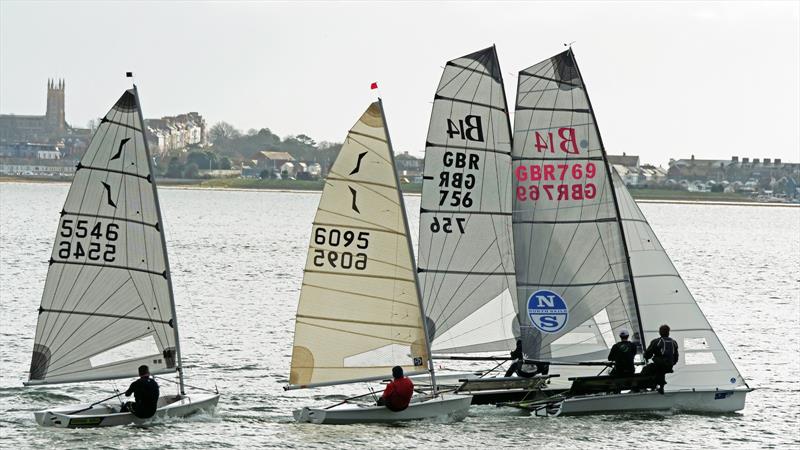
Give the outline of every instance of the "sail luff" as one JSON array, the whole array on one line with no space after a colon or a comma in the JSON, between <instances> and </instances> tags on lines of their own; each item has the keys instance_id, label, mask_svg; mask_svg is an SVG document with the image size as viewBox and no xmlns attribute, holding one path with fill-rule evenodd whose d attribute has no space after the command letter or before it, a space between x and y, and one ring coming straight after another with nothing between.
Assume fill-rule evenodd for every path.
<instances>
[{"instance_id":1,"label":"sail luff","mask_svg":"<svg viewBox=\"0 0 800 450\"><path fill-rule=\"evenodd\" d=\"M406 240L410 262L415 282L418 303L424 335L425 348L428 356L428 370L430 374L431 384L434 393L436 391L436 382L433 361L431 357L431 353L430 336L428 330L428 325L423 313L424 309L420 287L419 276L410 235L410 229L407 216L404 199L396 167L395 157L382 101L379 97L378 102L380 109L392 167L397 188L401 214L403 221Z\"/></svg>"},{"instance_id":2,"label":"sail luff","mask_svg":"<svg viewBox=\"0 0 800 450\"><path fill-rule=\"evenodd\" d=\"M631 259L627 242L621 214L612 176L612 169L609 163L606 150L604 145L590 97L576 60L571 46L568 51L580 79L583 87L591 116L595 126L608 178L611 182L609 184L616 213L618 225L623 245L633 299L637 317L637 324L642 345L644 347L647 341L642 322L635 282L631 265ZM643 351L643 347L638 349Z\"/></svg>"},{"instance_id":3,"label":"sail luff","mask_svg":"<svg viewBox=\"0 0 800 450\"><path fill-rule=\"evenodd\" d=\"M175 300L168 254L165 233L165 227L161 211L154 167L145 130L146 125L144 119L137 87L134 83L133 89L138 109L138 113L144 137L144 149L150 174L156 214L157 222L160 226L160 233L167 285L172 317L170 325L172 327L175 341L175 356L176 364L175 368L179 377L179 384L180 394L185 395L184 377L182 368L180 344L176 305Z\"/></svg>"}]
</instances>

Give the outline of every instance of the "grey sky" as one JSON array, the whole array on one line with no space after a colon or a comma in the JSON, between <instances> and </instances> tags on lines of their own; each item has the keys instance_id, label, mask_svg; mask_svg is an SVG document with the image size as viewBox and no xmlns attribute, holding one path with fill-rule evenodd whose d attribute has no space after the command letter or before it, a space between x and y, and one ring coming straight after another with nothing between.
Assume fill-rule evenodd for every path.
<instances>
[{"instance_id":1,"label":"grey sky","mask_svg":"<svg viewBox=\"0 0 800 450\"><path fill-rule=\"evenodd\" d=\"M0 113L44 114L46 78L63 77L67 82L67 120L76 127L104 114L128 84L123 72L134 70L146 118L198 110L211 123L224 119L241 129L268 127L280 136L305 133L319 140L339 141L376 94L368 88L374 80L380 84L395 150L422 154L434 91L445 61L496 43L510 105L515 104L516 72L565 49L561 43L572 41L609 153L641 154L642 160L665 164L669 157L727 158L733 155L800 161L800 2L673 3L593 2L565 3L326 3L186 2L178 3L22 2L0 1Z\"/></svg>"}]
</instances>

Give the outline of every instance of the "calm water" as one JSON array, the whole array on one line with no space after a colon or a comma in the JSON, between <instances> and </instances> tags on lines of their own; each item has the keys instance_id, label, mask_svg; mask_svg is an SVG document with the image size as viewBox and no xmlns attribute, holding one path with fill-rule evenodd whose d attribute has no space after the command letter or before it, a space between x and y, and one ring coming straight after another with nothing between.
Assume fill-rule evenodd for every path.
<instances>
[{"instance_id":1,"label":"calm water","mask_svg":"<svg viewBox=\"0 0 800 450\"><path fill-rule=\"evenodd\" d=\"M337 394L364 393L364 386L345 386L326 390L282 392L287 379L294 317L311 223L319 197L317 193L252 192L161 189L188 384L204 387L218 386L223 395L215 415L169 420L144 427L121 427L93 430L59 430L39 428L30 412L55 404L101 399L113 393L112 382L32 388L22 388L29 364L38 308L60 210L68 189L67 185L0 183L0 448L191 448L367 446L374 447L474 447L478 446L529 447L641 447L668 445L675 448L758 447L800 447L797 425L800 400L798 341L800 326L800 208L646 204L642 208L748 383L757 390L748 395L747 408L737 415L703 416L685 414L608 416L573 418L535 418L492 407L473 408L467 420L457 424L419 423L397 426L318 426L293 424L291 409L309 404L324 405ZM420 197L407 197L414 234ZM162 391L173 388L162 381Z\"/></svg>"}]
</instances>

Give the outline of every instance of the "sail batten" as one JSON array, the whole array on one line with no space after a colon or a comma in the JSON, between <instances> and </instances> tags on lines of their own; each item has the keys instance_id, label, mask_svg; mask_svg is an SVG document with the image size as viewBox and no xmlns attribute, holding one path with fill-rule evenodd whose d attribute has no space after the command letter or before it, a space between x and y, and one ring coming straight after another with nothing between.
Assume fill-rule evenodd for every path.
<instances>
[{"instance_id":1,"label":"sail batten","mask_svg":"<svg viewBox=\"0 0 800 450\"><path fill-rule=\"evenodd\" d=\"M390 142L380 102L371 105L350 131L327 179L314 220L296 318L289 388L323 386L387 378L393 366L402 366L407 374L428 372L429 354L417 287L416 269L410 247L405 212L398 187Z\"/></svg>"},{"instance_id":2,"label":"sail batten","mask_svg":"<svg viewBox=\"0 0 800 450\"><path fill-rule=\"evenodd\" d=\"M147 364L155 374L175 370L178 355L175 331L174 304L169 284L167 259L149 155L142 129L140 109L135 90L127 90L102 120L79 164L62 210L41 302L28 383L43 384L135 377L139 365Z\"/></svg>"}]
</instances>

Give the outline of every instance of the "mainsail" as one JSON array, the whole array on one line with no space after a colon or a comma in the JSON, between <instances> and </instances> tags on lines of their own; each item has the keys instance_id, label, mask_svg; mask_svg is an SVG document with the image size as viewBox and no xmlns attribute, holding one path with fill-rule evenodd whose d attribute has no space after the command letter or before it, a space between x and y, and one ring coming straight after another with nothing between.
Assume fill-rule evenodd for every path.
<instances>
[{"instance_id":1,"label":"mainsail","mask_svg":"<svg viewBox=\"0 0 800 450\"><path fill-rule=\"evenodd\" d=\"M149 152L146 146L138 97L135 88L125 92L102 120L79 164L62 211L39 312L28 385L135 377L138 365L147 364L153 374L174 371L180 364L177 346L177 326L162 223Z\"/></svg>"},{"instance_id":2,"label":"mainsail","mask_svg":"<svg viewBox=\"0 0 800 450\"><path fill-rule=\"evenodd\" d=\"M567 361L605 358L619 331L626 329L631 333L634 341L643 339L636 303L635 288L627 259L627 251L605 152L586 90L571 49L519 72L513 143L514 198L513 222L520 324L524 350L528 357Z\"/></svg>"},{"instance_id":3,"label":"mainsail","mask_svg":"<svg viewBox=\"0 0 800 450\"><path fill-rule=\"evenodd\" d=\"M678 343L680 350L680 359L669 378L667 388L671 390L692 388L725 389L747 385L743 379L662 246L654 232L617 173L613 172L613 179L621 217L623 222L633 275L635 280L644 330L647 340L658 337L658 327L664 323L672 325L670 334Z\"/></svg>"},{"instance_id":4,"label":"mainsail","mask_svg":"<svg viewBox=\"0 0 800 450\"><path fill-rule=\"evenodd\" d=\"M406 373L423 373L428 370L429 354L403 202L398 186L393 156L381 104L377 101L369 107L350 131L326 181L314 221L296 319L295 336L291 362L290 387L305 387L386 378L396 364L405 368Z\"/></svg>"},{"instance_id":5,"label":"mainsail","mask_svg":"<svg viewBox=\"0 0 800 450\"><path fill-rule=\"evenodd\" d=\"M514 348L514 324L517 314L511 219L511 150L510 127L502 77L495 48L489 48L449 61L446 65L435 95L427 138L420 217L419 252L419 278L434 352L481 352Z\"/></svg>"}]
</instances>

